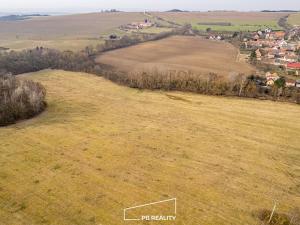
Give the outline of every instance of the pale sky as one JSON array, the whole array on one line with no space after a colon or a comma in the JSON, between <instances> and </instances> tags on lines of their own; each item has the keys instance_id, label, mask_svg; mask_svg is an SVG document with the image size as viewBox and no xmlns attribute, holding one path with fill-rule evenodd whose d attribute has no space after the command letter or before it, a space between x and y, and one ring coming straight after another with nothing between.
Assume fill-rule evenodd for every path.
<instances>
[{"instance_id":1,"label":"pale sky","mask_svg":"<svg viewBox=\"0 0 300 225\"><path fill-rule=\"evenodd\" d=\"M276 10L283 9L287 9L300 10L300 0L203 0L205 1L199 0L0 0L0 12L85 12L98 11L102 9L109 9L113 8L126 11L160 10L162 11L176 8L180 9L197 11L218 10L234 10L249 11L267 9L272 9Z\"/></svg>"}]
</instances>

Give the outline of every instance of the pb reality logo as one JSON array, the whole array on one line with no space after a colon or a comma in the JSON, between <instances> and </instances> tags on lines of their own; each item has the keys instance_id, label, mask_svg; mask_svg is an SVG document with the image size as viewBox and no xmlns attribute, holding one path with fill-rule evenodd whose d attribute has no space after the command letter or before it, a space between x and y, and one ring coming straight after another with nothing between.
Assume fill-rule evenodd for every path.
<instances>
[{"instance_id":1,"label":"pb reality logo","mask_svg":"<svg viewBox=\"0 0 300 225\"><path fill-rule=\"evenodd\" d=\"M176 198L171 198L173 199L169 199L150 203L136 206L127 208L124 209L124 220L127 221L175 221L176 219L177 206L177 202Z\"/></svg>"}]
</instances>

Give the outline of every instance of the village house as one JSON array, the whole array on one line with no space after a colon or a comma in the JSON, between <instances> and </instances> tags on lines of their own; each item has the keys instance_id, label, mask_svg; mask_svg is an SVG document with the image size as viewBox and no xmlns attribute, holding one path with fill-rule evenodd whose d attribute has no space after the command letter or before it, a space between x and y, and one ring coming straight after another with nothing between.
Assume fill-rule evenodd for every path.
<instances>
[{"instance_id":1,"label":"village house","mask_svg":"<svg viewBox=\"0 0 300 225\"><path fill-rule=\"evenodd\" d=\"M288 43L286 41L282 40L278 42L278 46L281 48L287 48L288 47Z\"/></svg>"},{"instance_id":2,"label":"village house","mask_svg":"<svg viewBox=\"0 0 300 225\"><path fill-rule=\"evenodd\" d=\"M293 75L300 75L300 58L299 54L300 46L300 41L294 38L291 40L286 40L287 37L289 37L290 33L289 31L277 31L275 32L271 30L262 30L250 34L249 38L244 38L244 46L245 48L255 52L257 61L261 62L263 66L264 65L270 65L283 68L286 68L286 73ZM272 86L279 77L275 74L267 74L267 85ZM300 36L300 28L292 32L298 32ZM291 81L290 85L293 85Z\"/></svg>"},{"instance_id":3,"label":"village house","mask_svg":"<svg viewBox=\"0 0 300 225\"><path fill-rule=\"evenodd\" d=\"M259 61L263 60L262 59L262 54L260 50L261 49L257 49L255 52L256 56L256 59Z\"/></svg>"},{"instance_id":4,"label":"village house","mask_svg":"<svg viewBox=\"0 0 300 225\"><path fill-rule=\"evenodd\" d=\"M141 28L145 28L154 26L153 25L153 23L147 19L145 19L144 22L140 23L139 26Z\"/></svg>"},{"instance_id":5,"label":"village house","mask_svg":"<svg viewBox=\"0 0 300 225\"><path fill-rule=\"evenodd\" d=\"M285 86L288 87L295 87L296 85L296 81L291 79L287 79L285 83Z\"/></svg>"},{"instance_id":6,"label":"village house","mask_svg":"<svg viewBox=\"0 0 300 225\"><path fill-rule=\"evenodd\" d=\"M297 44L295 43L288 43L287 47L285 48L289 51L292 51L293 52L297 50Z\"/></svg>"},{"instance_id":7,"label":"village house","mask_svg":"<svg viewBox=\"0 0 300 225\"><path fill-rule=\"evenodd\" d=\"M290 53L291 54L286 54L283 58L284 61L290 63L298 62L298 56L296 54Z\"/></svg>"},{"instance_id":8,"label":"village house","mask_svg":"<svg viewBox=\"0 0 300 225\"><path fill-rule=\"evenodd\" d=\"M154 22L153 24L150 20L146 19L142 22L133 22L124 26L122 26L123 29L128 30L137 30L147 28L154 26Z\"/></svg>"},{"instance_id":9,"label":"village house","mask_svg":"<svg viewBox=\"0 0 300 225\"><path fill-rule=\"evenodd\" d=\"M257 34L255 35L254 35L253 39L254 41L258 41L260 38L261 37Z\"/></svg>"},{"instance_id":10,"label":"village house","mask_svg":"<svg viewBox=\"0 0 300 225\"><path fill-rule=\"evenodd\" d=\"M271 35L272 38L276 40L283 40L285 36L285 32L283 31L276 31L278 32L273 32Z\"/></svg>"},{"instance_id":11,"label":"village house","mask_svg":"<svg viewBox=\"0 0 300 225\"><path fill-rule=\"evenodd\" d=\"M274 59L276 56L277 55L279 54L279 50L276 48L264 48L266 49L261 49L264 51L265 55L268 59Z\"/></svg>"},{"instance_id":12,"label":"village house","mask_svg":"<svg viewBox=\"0 0 300 225\"><path fill-rule=\"evenodd\" d=\"M267 58L270 59L275 59L276 52L275 54L274 51L271 51L267 53Z\"/></svg>"},{"instance_id":13,"label":"village house","mask_svg":"<svg viewBox=\"0 0 300 225\"><path fill-rule=\"evenodd\" d=\"M287 72L294 73L296 75L300 75L300 62L294 62L292 63L288 63L286 68L287 70Z\"/></svg>"},{"instance_id":14,"label":"village house","mask_svg":"<svg viewBox=\"0 0 300 225\"><path fill-rule=\"evenodd\" d=\"M272 29L270 28L266 28L265 31L266 34L268 34L272 32Z\"/></svg>"},{"instance_id":15,"label":"village house","mask_svg":"<svg viewBox=\"0 0 300 225\"><path fill-rule=\"evenodd\" d=\"M248 49L249 48L258 48L263 47L263 43L260 41L256 41L250 40L252 41L248 41L246 45Z\"/></svg>"},{"instance_id":16,"label":"village house","mask_svg":"<svg viewBox=\"0 0 300 225\"><path fill-rule=\"evenodd\" d=\"M280 79L279 78L278 74L276 73L267 72L265 76L266 76L266 81L267 79L266 85L269 86L273 86L276 80Z\"/></svg>"},{"instance_id":17,"label":"village house","mask_svg":"<svg viewBox=\"0 0 300 225\"><path fill-rule=\"evenodd\" d=\"M216 36L210 36L209 39L212 40L221 40L224 38L219 35Z\"/></svg>"},{"instance_id":18,"label":"village house","mask_svg":"<svg viewBox=\"0 0 300 225\"><path fill-rule=\"evenodd\" d=\"M269 86L274 86L275 82L276 81L272 79L268 79L270 80L267 80L266 85Z\"/></svg>"},{"instance_id":19,"label":"village house","mask_svg":"<svg viewBox=\"0 0 300 225\"><path fill-rule=\"evenodd\" d=\"M293 28L289 31L287 35L288 39L288 40L297 39L299 40L300 32L300 27L295 27Z\"/></svg>"},{"instance_id":20,"label":"village house","mask_svg":"<svg viewBox=\"0 0 300 225\"><path fill-rule=\"evenodd\" d=\"M286 54L286 50L284 49L279 49L278 56L281 58L285 56Z\"/></svg>"},{"instance_id":21,"label":"village house","mask_svg":"<svg viewBox=\"0 0 300 225\"><path fill-rule=\"evenodd\" d=\"M274 63L273 64L277 66L286 66L286 62L281 59L283 58L275 58Z\"/></svg>"}]
</instances>

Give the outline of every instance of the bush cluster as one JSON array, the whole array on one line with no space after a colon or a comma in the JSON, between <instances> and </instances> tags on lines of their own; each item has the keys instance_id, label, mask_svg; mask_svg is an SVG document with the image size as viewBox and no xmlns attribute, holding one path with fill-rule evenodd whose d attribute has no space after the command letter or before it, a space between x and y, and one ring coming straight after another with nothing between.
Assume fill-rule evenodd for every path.
<instances>
[{"instance_id":1,"label":"bush cluster","mask_svg":"<svg viewBox=\"0 0 300 225\"><path fill-rule=\"evenodd\" d=\"M74 71L78 71L91 72L88 70L94 67L94 61L83 52L76 53L69 51L62 52L58 50L42 48L37 47L37 48L30 50L24 50L19 52L15 51L6 52L0 53L0 68L5 71L13 74L13 75L37 71L50 68L51 69L60 69Z\"/></svg>"},{"instance_id":2,"label":"bush cluster","mask_svg":"<svg viewBox=\"0 0 300 225\"><path fill-rule=\"evenodd\" d=\"M263 209L253 213L253 215L259 219L262 223L260 224L265 225L300 225L300 213L299 208L294 208L288 213L287 214L285 213L276 212L276 211L272 214L272 212L271 210Z\"/></svg>"},{"instance_id":3,"label":"bush cluster","mask_svg":"<svg viewBox=\"0 0 300 225\"><path fill-rule=\"evenodd\" d=\"M10 74L1 74L0 77L0 126L4 126L16 122L17 120L29 118L41 112L46 107L45 98L46 92L44 88L41 84L28 80L22 80L16 79L16 77Z\"/></svg>"}]
</instances>

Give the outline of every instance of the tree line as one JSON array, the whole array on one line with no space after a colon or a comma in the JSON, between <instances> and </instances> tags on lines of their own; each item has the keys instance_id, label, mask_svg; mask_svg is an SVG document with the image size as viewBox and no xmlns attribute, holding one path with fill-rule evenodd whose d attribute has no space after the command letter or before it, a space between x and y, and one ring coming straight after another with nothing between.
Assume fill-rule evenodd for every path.
<instances>
[{"instance_id":1,"label":"tree line","mask_svg":"<svg viewBox=\"0 0 300 225\"><path fill-rule=\"evenodd\" d=\"M264 81L261 77L253 75L248 76L244 74L232 74L224 77L214 73L203 74L190 71L177 71L179 70L161 71L154 69L149 71L127 72L114 71L110 69L101 71L101 75L110 80L119 84L128 86L132 88L157 90L156 89L171 91L183 91L192 92L209 95L214 95L233 96L253 98L266 99L277 101L288 101L300 104L300 92L299 88L291 87L286 87L284 82L279 82L284 79L278 80L273 87L267 87L263 85Z\"/></svg>"}]
</instances>

